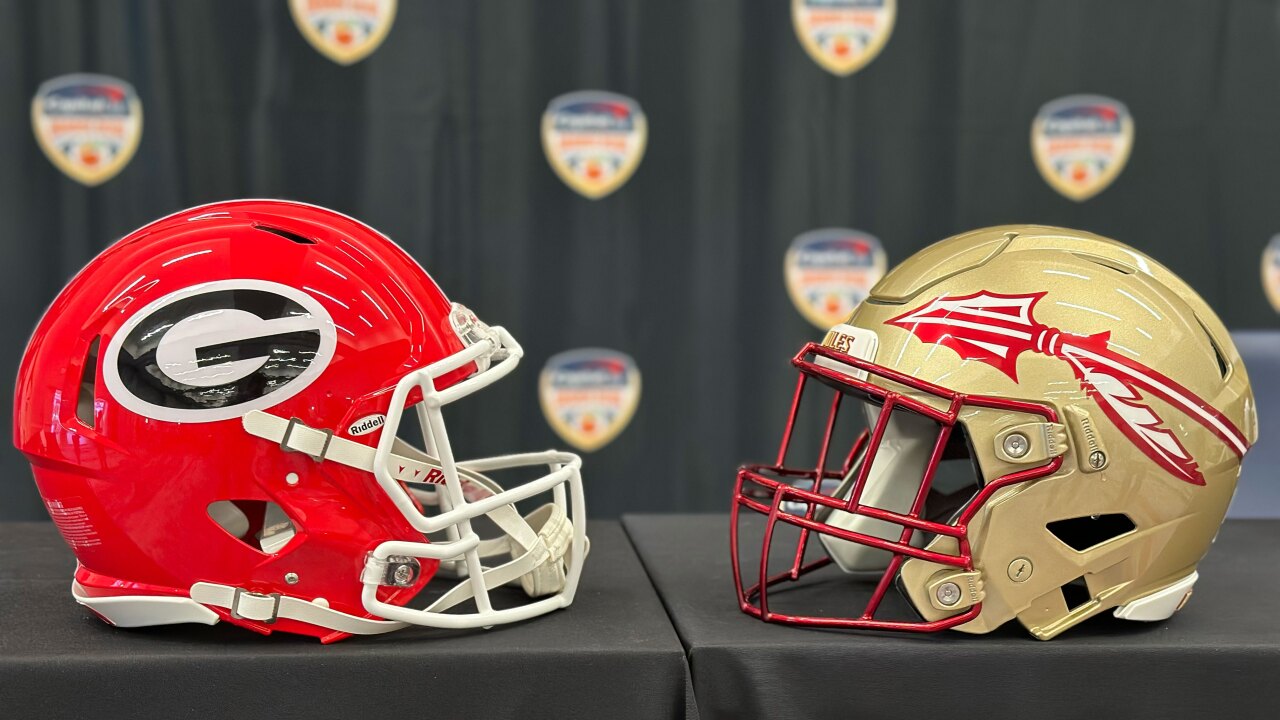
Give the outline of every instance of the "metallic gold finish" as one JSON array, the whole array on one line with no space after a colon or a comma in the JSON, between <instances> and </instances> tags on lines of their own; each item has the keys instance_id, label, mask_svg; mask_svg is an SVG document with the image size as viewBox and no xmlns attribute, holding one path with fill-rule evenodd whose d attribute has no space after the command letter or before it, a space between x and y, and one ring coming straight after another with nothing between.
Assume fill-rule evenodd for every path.
<instances>
[{"instance_id":1,"label":"metallic gold finish","mask_svg":"<svg viewBox=\"0 0 1280 720\"><path fill-rule=\"evenodd\" d=\"M1194 572L1218 530L1236 486L1242 451L1188 418L1184 410L1149 392L1133 402L1154 412L1164 430L1191 456L1205 484L1195 485L1164 470L1119 430L1061 358L1029 352L1016 359L1016 379L991 366L887 322L935 298L962 298L980 290L1011 296L1045 293L1035 308L1035 321L1077 337L1107 333L1107 348L1180 385L1239 429L1245 447L1257 438L1256 414L1249 380L1238 352L1220 320L1194 290L1155 260L1118 242L1086 232L1039 226L1004 226L956 235L918 253L888 274L847 322L852 327L874 329L879 339L875 363L949 389L1049 403L1060 411L1064 423L1039 433L1026 430L1044 419L1010 412L965 408L960 416L983 484L1024 467L1023 460L1065 455L1061 470L1048 477L1012 486L994 495L969 523L975 570L982 575L985 597L980 615L957 630L985 633L1015 617L1037 637L1046 640L1089 617L1161 590ZM1128 515L1137 529L1079 552L1045 529L1052 521L1116 513ZM927 621L953 616L959 611L937 606L932 579L948 567L915 558L903 562L901 576L910 598ZM1082 577L1090 599L1077 607L1068 607L1061 588ZM1015 430L1031 441L1026 455L1015 457L1004 443ZM958 551L956 539L938 535L927 548L948 554Z\"/></svg>"},{"instance_id":2,"label":"metallic gold finish","mask_svg":"<svg viewBox=\"0 0 1280 720\"><path fill-rule=\"evenodd\" d=\"M1063 410L1076 445L1080 450L1076 455L1081 471L1088 473L1104 469L1108 459L1105 448L1102 443L1101 435L1097 432L1093 420L1087 411L1080 407L1074 406L1066 406Z\"/></svg>"},{"instance_id":3,"label":"metallic gold finish","mask_svg":"<svg viewBox=\"0 0 1280 720\"><path fill-rule=\"evenodd\" d=\"M1007 574L1010 580L1015 583L1019 583L1024 582L1030 578L1034 570L1034 567L1030 560L1024 557L1016 558L1009 564Z\"/></svg>"},{"instance_id":4,"label":"metallic gold finish","mask_svg":"<svg viewBox=\"0 0 1280 720\"><path fill-rule=\"evenodd\" d=\"M984 634L1016 618L1035 637L1046 640L1103 611L1132 621L1163 621L1177 611L1199 577L1195 567L1213 542L1235 489L1242 457L1257 438L1256 411L1245 367L1221 321L1190 287L1154 260L1120 243L1088 233L1043 226L1003 226L956 235L919 252L885 277L844 323L833 328L822 345L808 342L792 360L800 375L775 462L740 467L732 511L730 549L740 609L763 620L805 626L929 632L950 628ZM769 607L768 589L830 566L847 573L879 575L861 614L794 614ZM816 466L794 462L791 446L801 401L811 380L832 390ZM846 449L831 446L841 403L848 400L868 411L868 428ZM758 564L744 572L738 526L742 514L763 516L767 523ZM935 473L946 459L969 456L978 489L934 484ZM770 573L775 526L801 528L789 569ZM877 616L885 592L897 581L922 619ZM815 535L826 557L805 561Z\"/></svg>"},{"instance_id":5,"label":"metallic gold finish","mask_svg":"<svg viewBox=\"0 0 1280 720\"><path fill-rule=\"evenodd\" d=\"M1058 423L1037 422L1013 426L999 432L995 438L995 454L1002 460L1010 463L1030 465L1041 465L1051 458L1064 454L1068 448L1065 427Z\"/></svg>"}]
</instances>

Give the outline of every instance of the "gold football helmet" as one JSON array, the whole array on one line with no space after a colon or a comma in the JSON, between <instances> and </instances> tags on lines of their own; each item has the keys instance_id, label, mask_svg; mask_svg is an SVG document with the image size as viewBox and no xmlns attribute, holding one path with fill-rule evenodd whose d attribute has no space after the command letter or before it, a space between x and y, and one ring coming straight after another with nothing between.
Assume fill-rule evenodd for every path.
<instances>
[{"instance_id":1,"label":"gold football helmet","mask_svg":"<svg viewBox=\"0 0 1280 720\"><path fill-rule=\"evenodd\" d=\"M812 626L985 633L1016 617L1036 638L1047 639L1105 610L1128 620L1165 620L1184 605L1197 578L1196 567L1216 536L1236 487L1242 457L1258 435L1253 397L1242 360L1220 319L1186 283L1143 253L1098 235L1054 227L1002 226L956 235L915 254L885 277L845 323L832 328L821 344L809 343L793 360L801 375L776 463L740 468L733 507L732 542L734 573L742 610L765 620ZM781 609L804 593L768 593L771 587L828 566L875 581L860 615L815 615ZM833 389L810 436L821 445L814 465L790 463L805 436L800 409L811 380ZM739 521L758 513L766 518L759 564L743 563ZM909 617L887 617L886 591L896 581L909 605Z\"/></svg>"}]
</instances>

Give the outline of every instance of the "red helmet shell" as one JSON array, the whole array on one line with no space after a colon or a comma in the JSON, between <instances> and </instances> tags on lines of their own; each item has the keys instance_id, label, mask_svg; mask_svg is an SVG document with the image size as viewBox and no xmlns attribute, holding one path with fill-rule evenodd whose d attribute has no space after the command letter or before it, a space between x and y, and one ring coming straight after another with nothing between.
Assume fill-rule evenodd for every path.
<instances>
[{"instance_id":1,"label":"red helmet shell","mask_svg":"<svg viewBox=\"0 0 1280 720\"><path fill-rule=\"evenodd\" d=\"M404 374L464 349L449 323L450 302L420 266L386 237L353 219L317 207L282 201L233 201L193 208L145 226L111 246L75 277L56 299L31 338L18 375L14 422L14 444L29 458L42 497L80 564L76 577L90 595L141 594L188 596L190 585L201 581L325 601L336 610L369 618L360 600L360 575L367 552L388 539L422 540L368 473L333 463L319 463L244 432L239 415L255 408L373 446L379 435L357 421L386 412L391 389ZM276 503L297 530L287 544L269 553L232 535L210 516L209 507L224 500L246 509ZM213 608L225 620L266 633L276 629L338 639L344 635L289 619L265 625ZM165 373L165 362L195 347L207 355L192 361L207 370L189 385ZM434 574L435 562L426 562L414 587L380 589L379 599L403 605ZM192 328L220 327L226 337L180 338ZM473 373L468 365L437 382L442 389ZM211 379L208 368L227 370L227 384ZM250 330L234 329L236 318L246 319Z\"/></svg>"}]
</instances>

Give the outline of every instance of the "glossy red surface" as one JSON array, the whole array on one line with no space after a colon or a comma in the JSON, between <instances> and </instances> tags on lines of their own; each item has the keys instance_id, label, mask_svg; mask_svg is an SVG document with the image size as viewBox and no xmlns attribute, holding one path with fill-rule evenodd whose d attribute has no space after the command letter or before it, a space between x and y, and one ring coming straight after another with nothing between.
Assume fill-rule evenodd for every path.
<instances>
[{"instance_id":1,"label":"glossy red surface","mask_svg":"<svg viewBox=\"0 0 1280 720\"><path fill-rule=\"evenodd\" d=\"M93 339L104 349L132 316L152 302L178 290L214 280L260 279L302 290L324 306L335 325L337 341L332 360L306 389L271 406L267 411L374 446L379 435L349 436L345 430L355 419L385 411L392 386L405 374L463 349L449 325L450 302L420 266L387 238L357 221L321 208L279 201L237 201L193 208L143 227L111 246L76 276L53 303L35 331L18 373L13 442L29 459L43 499L72 520L58 523L82 566L76 575L89 594L186 594L193 583L204 581L325 600L335 609L364 617L359 577L367 552L379 543L396 539L423 541L369 474L334 463L318 463L245 433L238 418L198 423L157 420L130 411L107 391L100 358L95 369L92 424L76 417L82 372ZM220 500L273 501L283 508L299 530L278 552L264 553L234 538L210 518L206 508ZM281 620L270 627L218 611L224 620L263 632L282 630L335 639L343 636L295 621ZM380 595L387 602L404 605L433 576L435 563L427 563L414 587ZM472 373L468 365L439 381L443 389ZM264 227L276 228L311 242L296 241ZM286 585L285 573L297 573L298 583ZM291 472L299 477L295 486L285 482Z\"/></svg>"},{"instance_id":2,"label":"glossy red surface","mask_svg":"<svg viewBox=\"0 0 1280 720\"><path fill-rule=\"evenodd\" d=\"M1010 399L962 394L811 342L792 359L800 375L775 465L744 466L738 470L730 521L730 552L739 604L742 611L766 621L805 626L924 632L940 631L969 621L981 614L981 602L953 616L933 621L901 621L876 618L881 602L906 558L916 558L972 571L973 557L968 538L968 523L994 493L1007 486L1054 474L1062 464L1060 456L1041 466L997 478L984 486L951 523L932 522L920 516L947 443L961 410L967 406L1003 409L1040 415L1050 422L1057 422L1057 412L1050 406ZM893 553L862 612L857 618L784 614L770 611L768 601L769 588L785 581L794 581L831 563L829 556L804 564L804 556L812 533L819 533ZM909 513L898 513L859 503L890 417L899 407L929 417L938 423L938 432ZM803 469L786 464L801 401L810 378L834 389L816 467ZM843 399L848 394L883 405L873 428L856 438L839 469L829 469L824 466ZM745 584L740 552L740 513L743 508L767 517L754 584ZM903 528L896 541L847 530L815 519L816 510L822 506L891 523ZM770 576L769 559L776 524L785 523L801 528L789 569ZM834 360L913 391L928 394L947 406L944 411L919 399L814 362L819 357ZM912 537L918 530L956 538L960 551L952 555L911 546ZM818 492L823 479L842 479L852 472L865 447L848 500ZM781 478L813 479L812 489L805 490ZM783 503L801 503L805 508L803 515L783 510Z\"/></svg>"}]
</instances>

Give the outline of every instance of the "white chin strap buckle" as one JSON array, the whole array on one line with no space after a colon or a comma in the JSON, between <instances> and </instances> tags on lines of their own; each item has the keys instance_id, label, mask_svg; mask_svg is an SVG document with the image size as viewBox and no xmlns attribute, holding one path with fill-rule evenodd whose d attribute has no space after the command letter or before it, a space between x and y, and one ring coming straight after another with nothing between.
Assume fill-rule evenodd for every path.
<instances>
[{"instance_id":1,"label":"white chin strap buckle","mask_svg":"<svg viewBox=\"0 0 1280 720\"><path fill-rule=\"evenodd\" d=\"M333 440L334 432L324 428L311 428L296 417L291 417L284 429L283 434L278 443L281 450L287 453L296 452L306 455L316 462L323 462ZM308 431L307 437L291 438L298 427Z\"/></svg>"},{"instance_id":2,"label":"white chin strap buckle","mask_svg":"<svg viewBox=\"0 0 1280 720\"><path fill-rule=\"evenodd\" d=\"M244 619L272 624L278 619L282 595L280 593L260 594L248 591L238 587L234 591L229 609L232 617L238 619Z\"/></svg>"}]
</instances>

